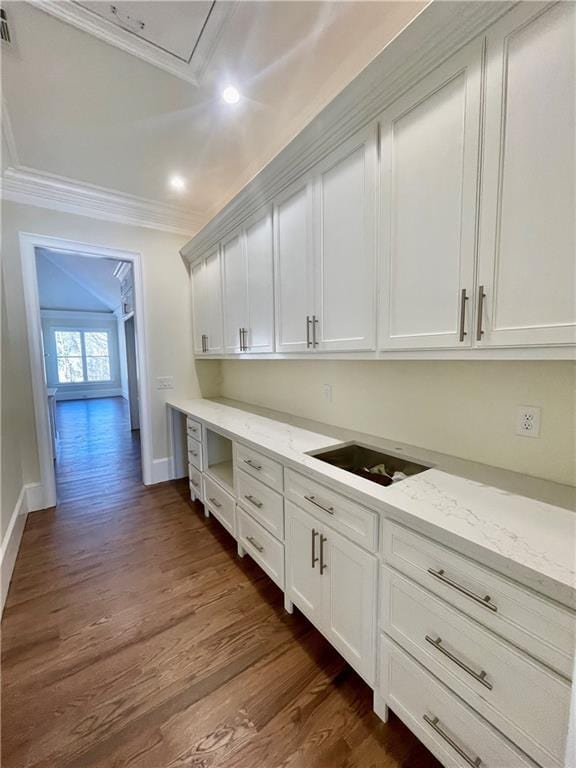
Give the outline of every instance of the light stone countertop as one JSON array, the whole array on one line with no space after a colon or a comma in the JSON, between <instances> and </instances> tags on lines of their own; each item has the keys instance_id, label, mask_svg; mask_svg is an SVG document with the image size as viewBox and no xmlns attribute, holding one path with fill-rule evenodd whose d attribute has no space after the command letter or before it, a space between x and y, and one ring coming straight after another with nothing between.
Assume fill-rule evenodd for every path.
<instances>
[{"instance_id":1,"label":"light stone countertop","mask_svg":"<svg viewBox=\"0 0 576 768\"><path fill-rule=\"evenodd\" d=\"M395 518L564 604L576 607L576 514L573 509L576 493L574 488L476 463L377 437L335 427L234 401L197 399L168 401L167 405L202 421L233 438L269 453L284 463L345 494L379 512ZM384 487L321 461L307 453L351 441L362 443L384 451L391 450L430 466L428 470L388 487Z\"/></svg>"}]
</instances>

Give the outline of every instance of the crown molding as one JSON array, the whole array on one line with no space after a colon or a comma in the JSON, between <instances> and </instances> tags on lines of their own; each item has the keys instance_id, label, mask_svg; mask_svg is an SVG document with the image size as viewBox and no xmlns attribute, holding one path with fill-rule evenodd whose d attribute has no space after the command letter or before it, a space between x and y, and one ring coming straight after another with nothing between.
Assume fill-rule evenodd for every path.
<instances>
[{"instance_id":1,"label":"crown molding","mask_svg":"<svg viewBox=\"0 0 576 768\"><path fill-rule=\"evenodd\" d=\"M185 61L113 22L99 16L95 13L70 0L29 0L32 4L41 10L81 30L194 85L199 85L219 41L223 28L235 10L237 0L228 0L214 4L189 61Z\"/></svg>"},{"instance_id":2,"label":"crown molding","mask_svg":"<svg viewBox=\"0 0 576 768\"><path fill-rule=\"evenodd\" d=\"M20 166L7 168L2 175L1 196L4 200L132 225L192 236L205 220L205 216L199 212L192 211L85 183L78 182L71 179Z\"/></svg>"},{"instance_id":3,"label":"crown molding","mask_svg":"<svg viewBox=\"0 0 576 768\"><path fill-rule=\"evenodd\" d=\"M181 254L189 263L202 256L261 206L272 203L272 199L353 134L378 118L383 111L405 91L478 35L518 3L514 0L499 2L467 0L452 2L432 2L419 13L349 85L344 88L314 119L233 198L219 212L213 211L213 217L181 250Z\"/></svg>"}]
</instances>

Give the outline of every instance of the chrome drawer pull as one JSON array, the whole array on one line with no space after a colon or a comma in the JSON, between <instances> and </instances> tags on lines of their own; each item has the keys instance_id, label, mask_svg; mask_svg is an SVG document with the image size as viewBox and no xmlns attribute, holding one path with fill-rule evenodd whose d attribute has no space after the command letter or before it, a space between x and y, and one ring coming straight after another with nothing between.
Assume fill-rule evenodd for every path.
<instances>
[{"instance_id":1,"label":"chrome drawer pull","mask_svg":"<svg viewBox=\"0 0 576 768\"><path fill-rule=\"evenodd\" d=\"M309 496L305 495L304 498L308 501L329 514L334 515L334 507L327 507L317 501L314 495Z\"/></svg>"},{"instance_id":2,"label":"chrome drawer pull","mask_svg":"<svg viewBox=\"0 0 576 768\"><path fill-rule=\"evenodd\" d=\"M262 470L262 466L254 463L253 460L249 459L244 459L243 462L252 468L258 471Z\"/></svg>"},{"instance_id":3,"label":"chrome drawer pull","mask_svg":"<svg viewBox=\"0 0 576 768\"><path fill-rule=\"evenodd\" d=\"M435 640L427 634L425 640L451 661L471 676L478 682L489 690L493 689L493 685L485 679L487 674L484 670L478 673L441 645L442 639L439 637Z\"/></svg>"},{"instance_id":4,"label":"chrome drawer pull","mask_svg":"<svg viewBox=\"0 0 576 768\"><path fill-rule=\"evenodd\" d=\"M323 575L324 571L327 570L327 566L324 560L324 545L327 541L327 537L321 534L320 535L320 574Z\"/></svg>"},{"instance_id":5,"label":"chrome drawer pull","mask_svg":"<svg viewBox=\"0 0 576 768\"><path fill-rule=\"evenodd\" d=\"M260 553L264 551L264 547L257 542L256 541L253 537L247 535L246 540Z\"/></svg>"},{"instance_id":6,"label":"chrome drawer pull","mask_svg":"<svg viewBox=\"0 0 576 768\"><path fill-rule=\"evenodd\" d=\"M439 724L439 719L435 717L430 718L427 714L423 714L423 719L442 739L448 743L467 764L473 768L478 768L482 765L482 761L478 756L474 759L469 756L448 734L443 731Z\"/></svg>"},{"instance_id":7,"label":"chrome drawer pull","mask_svg":"<svg viewBox=\"0 0 576 768\"><path fill-rule=\"evenodd\" d=\"M197 488L199 487L199 485L198 481L194 480L191 480L192 485Z\"/></svg>"},{"instance_id":8,"label":"chrome drawer pull","mask_svg":"<svg viewBox=\"0 0 576 768\"><path fill-rule=\"evenodd\" d=\"M198 456L198 452L196 451L190 450L189 453L193 456L197 457Z\"/></svg>"},{"instance_id":9,"label":"chrome drawer pull","mask_svg":"<svg viewBox=\"0 0 576 768\"><path fill-rule=\"evenodd\" d=\"M428 573L440 581L455 589L466 596L483 606L494 612L497 612L497 606L492 603L489 595L487 595L483 598L455 582L446 576L443 569L437 570L428 567Z\"/></svg>"},{"instance_id":10,"label":"chrome drawer pull","mask_svg":"<svg viewBox=\"0 0 576 768\"><path fill-rule=\"evenodd\" d=\"M217 508L219 508L222 506L217 500L212 497L209 497L209 501Z\"/></svg>"},{"instance_id":11,"label":"chrome drawer pull","mask_svg":"<svg viewBox=\"0 0 576 768\"><path fill-rule=\"evenodd\" d=\"M246 495L243 497L247 500L257 508L260 509L263 507L263 503L256 499L251 495Z\"/></svg>"},{"instance_id":12,"label":"chrome drawer pull","mask_svg":"<svg viewBox=\"0 0 576 768\"><path fill-rule=\"evenodd\" d=\"M315 549L315 541L317 536L319 535L317 531L313 527L311 534L311 543L312 547L311 558L311 566L314 570L315 565L319 558L316 556Z\"/></svg>"}]
</instances>

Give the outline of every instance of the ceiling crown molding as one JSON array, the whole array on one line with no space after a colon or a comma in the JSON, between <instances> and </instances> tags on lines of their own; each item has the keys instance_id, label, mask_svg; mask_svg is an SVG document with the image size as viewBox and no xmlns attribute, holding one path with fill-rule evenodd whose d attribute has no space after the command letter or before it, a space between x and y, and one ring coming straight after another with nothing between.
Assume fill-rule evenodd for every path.
<instances>
[{"instance_id":1,"label":"ceiling crown molding","mask_svg":"<svg viewBox=\"0 0 576 768\"><path fill-rule=\"evenodd\" d=\"M345 88L267 165L234 197L218 212L212 211L213 218L181 249L181 255L190 262L201 257L260 207L271 203L275 196L305 173L348 138L372 122L406 90L474 38L518 3L514 0L498 2L461 0L457 2L432 2L392 40L374 60Z\"/></svg>"},{"instance_id":2,"label":"ceiling crown molding","mask_svg":"<svg viewBox=\"0 0 576 768\"><path fill-rule=\"evenodd\" d=\"M190 61L183 61L156 45L101 17L71 0L29 0L32 4L45 12L159 68L194 85L198 85L215 50L225 24L235 10L236 0L228 0L214 4L191 57Z\"/></svg>"},{"instance_id":3,"label":"ceiling crown molding","mask_svg":"<svg viewBox=\"0 0 576 768\"><path fill-rule=\"evenodd\" d=\"M2 175L1 196L4 200L82 215L99 219L186 235L194 235L205 220L205 216L199 212L186 210L181 208L126 194L90 184L82 183L63 177L20 166L7 168Z\"/></svg>"}]
</instances>

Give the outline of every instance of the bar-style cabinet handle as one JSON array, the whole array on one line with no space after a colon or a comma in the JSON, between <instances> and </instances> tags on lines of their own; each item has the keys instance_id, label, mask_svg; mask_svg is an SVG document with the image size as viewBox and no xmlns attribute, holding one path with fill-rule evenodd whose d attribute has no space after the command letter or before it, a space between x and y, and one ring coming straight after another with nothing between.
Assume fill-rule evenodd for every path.
<instances>
[{"instance_id":1,"label":"bar-style cabinet handle","mask_svg":"<svg viewBox=\"0 0 576 768\"><path fill-rule=\"evenodd\" d=\"M253 537L247 535L246 540L260 553L264 551L264 547L257 542Z\"/></svg>"},{"instance_id":2,"label":"bar-style cabinet handle","mask_svg":"<svg viewBox=\"0 0 576 768\"><path fill-rule=\"evenodd\" d=\"M241 351L248 352L247 335L248 332L246 328L241 328Z\"/></svg>"},{"instance_id":3,"label":"bar-style cabinet handle","mask_svg":"<svg viewBox=\"0 0 576 768\"><path fill-rule=\"evenodd\" d=\"M438 580L454 589L486 608L494 612L498 610L496 605L492 603L489 595L482 597L462 586L445 575L444 569L438 569L428 568L428 573Z\"/></svg>"},{"instance_id":4,"label":"bar-style cabinet handle","mask_svg":"<svg viewBox=\"0 0 576 768\"><path fill-rule=\"evenodd\" d=\"M464 671L489 690L493 689L492 684L487 681L486 678L487 673L483 670L477 672L456 656L442 645L442 638L438 637L435 639L428 635L425 635L425 640L437 650Z\"/></svg>"},{"instance_id":5,"label":"bar-style cabinet handle","mask_svg":"<svg viewBox=\"0 0 576 768\"><path fill-rule=\"evenodd\" d=\"M244 498L249 501L252 505L259 509L263 508L263 503L251 495L245 495Z\"/></svg>"},{"instance_id":6,"label":"bar-style cabinet handle","mask_svg":"<svg viewBox=\"0 0 576 768\"><path fill-rule=\"evenodd\" d=\"M462 342L464 341L467 334L465 329L466 309L466 303L468 300L467 292L465 288L461 289L460 302L460 307L459 330L459 341Z\"/></svg>"},{"instance_id":7,"label":"bar-style cabinet handle","mask_svg":"<svg viewBox=\"0 0 576 768\"><path fill-rule=\"evenodd\" d=\"M306 344L307 348L311 348L312 344L310 337L310 331L311 319L309 315L307 315L306 318Z\"/></svg>"},{"instance_id":8,"label":"bar-style cabinet handle","mask_svg":"<svg viewBox=\"0 0 576 768\"><path fill-rule=\"evenodd\" d=\"M311 503L325 512L331 515L334 515L334 508L330 506L330 507L325 506L318 501L314 495L305 495L304 498Z\"/></svg>"},{"instance_id":9,"label":"bar-style cabinet handle","mask_svg":"<svg viewBox=\"0 0 576 768\"><path fill-rule=\"evenodd\" d=\"M318 558L315 551L315 545L316 537L319 535L317 530L313 528L311 532L311 566L313 570L317 561L318 563Z\"/></svg>"},{"instance_id":10,"label":"bar-style cabinet handle","mask_svg":"<svg viewBox=\"0 0 576 768\"><path fill-rule=\"evenodd\" d=\"M243 347L243 329L241 328L239 328L239 350L242 352L244 348Z\"/></svg>"},{"instance_id":11,"label":"bar-style cabinet handle","mask_svg":"<svg viewBox=\"0 0 576 768\"><path fill-rule=\"evenodd\" d=\"M473 758L468 755L439 725L439 718L434 716L432 717L424 713L423 719L443 740L447 742L466 763L473 768L480 768L482 761L479 757Z\"/></svg>"},{"instance_id":12,"label":"bar-style cabinet handle","mask_svg":"<svg viewBox=\"0 0 576 768\"><path fill-rule=\"evenodd\" d=\"M255 470L259 471L262 470L262 466L255 463L250 459L244 459L243 462Z\"/></svg>"},{"instance_id":13,"label":"bar-style cabinet handle","mask_svg":"<svg viewBox=\"0 0 576 768\"><path fill-rule=\"evenodd\" d=\"M477 314L476 341L481 341L483 336L484 332L482 328L483 316L483 311L484 299L486 298L486 294L483 285L480 285L478 291Z\"/></svg>"},{"instance_id":14,"label":"bar-style cabinet handle","mask_svg":"<svg viewBox=\"0 0 576 768\"><path fill-rule=\"evenodd\" d=\"M318 318L314 315L313 314L312 321L312 344L313 348L314 348L318 346L317 337L316 333L317 331Z\"/></svg>"},{"instance_id":15,"label":"bar-style cabinet handle","mask_svg":"<svg viewBox=\"0 0 576 768\"><path fill-rule=\"evenodd\" d=\"M209 497L209 501L217 508L219 508L222 506L215 498L211 497Z\"/></svg>"},{"instance_id":16,"label":"bar-style cabinet handle","mask_svg":"<svg viewBox=\"0 0 576 768\"><path fill-rule=\"evenodd\" d=\"M324 545L327 541L327 537L321 534L320 537L320 574L322 575L327 568L327 566L324 560Z\"/></svg>"}]
</instances>

